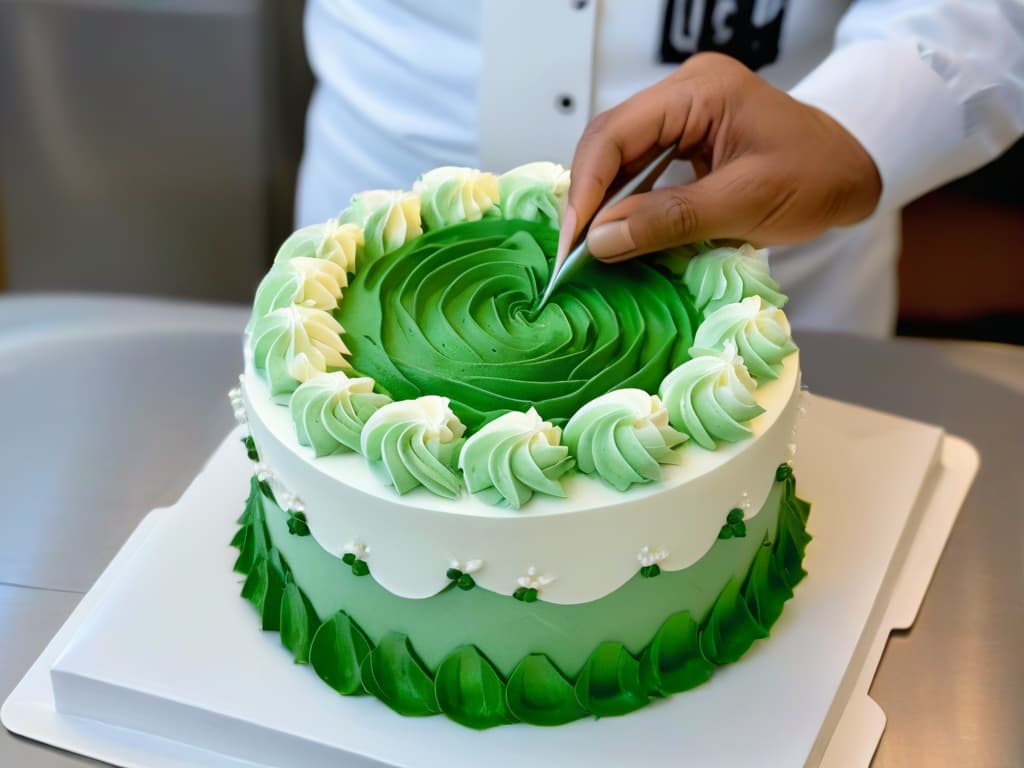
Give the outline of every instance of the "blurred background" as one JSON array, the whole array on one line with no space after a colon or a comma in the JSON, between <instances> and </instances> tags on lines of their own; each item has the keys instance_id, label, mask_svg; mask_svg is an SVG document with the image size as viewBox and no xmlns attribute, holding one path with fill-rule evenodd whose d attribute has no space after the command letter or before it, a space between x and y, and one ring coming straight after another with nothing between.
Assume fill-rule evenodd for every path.
<instances>
[{"instance_id":1,"label":"blurred background","mask_svg":"<svg viewBox=\"0 0 1024 768\"><path fill-rule=\"evenodd\" d=\"M305 108L313 85L302 44L301 0L0 0L0 291L77 291L136 294L245 303L269 264L278 243L291 231L294 182L301 151ZM900 334L1024 342L1024 145L1019 144L997 162L912 204L904 213L904 246L900 266Z\"/></svg>"}]
</instances>

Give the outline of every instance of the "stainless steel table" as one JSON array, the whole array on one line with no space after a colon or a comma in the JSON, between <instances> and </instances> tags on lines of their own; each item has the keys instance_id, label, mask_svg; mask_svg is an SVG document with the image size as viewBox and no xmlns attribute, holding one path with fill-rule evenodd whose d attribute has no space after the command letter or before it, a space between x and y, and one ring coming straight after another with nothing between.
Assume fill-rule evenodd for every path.
<instances>
[{"instance_id":1,"label":"stainless steel table","mask_svg":"<svg viewBox=\"0 0 1024 768\"><path fill-rule=\"evenodd\" d=\"M803 349L804 381L814 392L938 424L974 443L982 456L981 470L955 527L915 626L891 638L871 692L888 716L887 728L873 763L878 768L965 766L1024 768L1024 600L1024 490L1024 349L997 345L909 340L877 341L843 336L803 333L797 339ZM61 590L39 588L51 571L66 572L66 563L42 550L31 572L37 577L0 585L0 699L7 695L103 567L91 552L104 551L126 538L146 508L138 508L133 515L111 513L92 522L92 536L78 540L79 559L89 567L72 569L74 583L64 583ZM4 733L0 733L0 765L24 768L94 764L90 761ZM230 384L239 350L237 338L222 338L224 366L215 374L225 380L195 393L196 407L226 431L230 419L223 393ZM0 509L0 530L28 544L46 535L22 509ZM216 441L205 434L195 452L205 456ZM16 482L0 468L0 485ZM98 455L82 455L83 465L103 459Z\"/></svg>"}]
</instances>

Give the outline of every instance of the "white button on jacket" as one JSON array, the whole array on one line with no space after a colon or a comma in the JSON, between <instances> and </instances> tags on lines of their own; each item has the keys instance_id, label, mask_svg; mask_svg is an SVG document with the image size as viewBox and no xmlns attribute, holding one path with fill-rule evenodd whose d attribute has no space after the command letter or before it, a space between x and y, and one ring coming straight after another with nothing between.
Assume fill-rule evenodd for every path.
<instances>
[{"instance_id":1,"label":"white button on jacket","mask_svg":"<svg viewBox=\"0 0 1024 768\"><path fill-rule=\"evenodd\" d=\"M318 81L307 118L306 141L296 205L297 226L324 220L345 208L352 193L371 188L410 188L417 175L439 165L466 165L501 172L526 161L546 159L569 165L576 141L590 118L669 74L688 53L711 48L738 56L770 82L830 114L858 138L879 166L884 191L877 213L860 225L832 230L809 244L772 249L772 270L792 299L786 310L795 326L836 329L875 335L891 334L895 314L899 208L932 188L975 169L1004 151L1024 130L1024 1L1014 0L754 0L546 0L309 0L305 22L308 55ZM667 182L686 180L689 168L679 163Z\"/></svg>"}]
</instances>

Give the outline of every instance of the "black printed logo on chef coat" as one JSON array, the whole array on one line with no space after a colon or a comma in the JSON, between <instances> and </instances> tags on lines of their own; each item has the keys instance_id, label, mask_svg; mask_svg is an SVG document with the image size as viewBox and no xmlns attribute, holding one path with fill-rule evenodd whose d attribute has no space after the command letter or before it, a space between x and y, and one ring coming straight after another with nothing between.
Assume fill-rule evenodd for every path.
<instances>
[{"instance_id":1,"label":"black printed logo on chef coat","mask_svg":"<svg viewBox=\"0 0 1024 768\"><path fill-rule=\"evenodd\" d=\"M753 70L774 62L778 57L780 36L786 0L667 0L661 46L661 62L666 63L681 63L693 54L702 51L720 52L738 59Z\"/></svg>"}]
</instances>

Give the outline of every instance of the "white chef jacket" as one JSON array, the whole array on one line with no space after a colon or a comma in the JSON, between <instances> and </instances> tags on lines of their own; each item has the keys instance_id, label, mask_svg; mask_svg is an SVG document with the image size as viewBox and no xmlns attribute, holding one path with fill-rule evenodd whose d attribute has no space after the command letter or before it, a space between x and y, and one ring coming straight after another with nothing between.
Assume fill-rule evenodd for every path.
<instances>
[{"instance_id":1,"label":"white chef jacket","mask_svg":"<svg viewBox=\"0 0 1024 768\"><path fill-rule=\"evenodd\" d=\"M749 44L778 46L773 61L757 70L767 81L831 115L860 141L878 166L884 187L876 213L855 226L832 229L808 244L771 249L772 271L791 298L786 310L794 326L848 331L878 336L890 334L894 328L900 206L996 157L1024 132L1024 1L1016 0L544 0L309 0L305 20L307 50L317 83L307 116L306 143L297 192L296 217L299 226L335 217L357 191L375 188L410 188L417 175L440 165L464 165L500 172L524 162L546 158L569 166L576 142L590 118L669 74L679 64L662 62L664 46L681 55L737 40L738 29L778 29L774 36ZM678 162L669 181L685 182L690 169Z\"/></svg>"}]
</instances>

